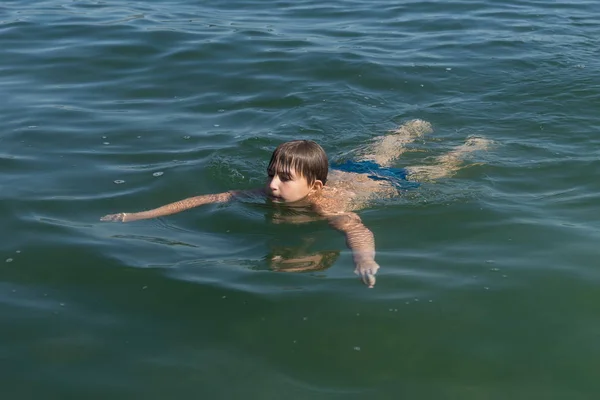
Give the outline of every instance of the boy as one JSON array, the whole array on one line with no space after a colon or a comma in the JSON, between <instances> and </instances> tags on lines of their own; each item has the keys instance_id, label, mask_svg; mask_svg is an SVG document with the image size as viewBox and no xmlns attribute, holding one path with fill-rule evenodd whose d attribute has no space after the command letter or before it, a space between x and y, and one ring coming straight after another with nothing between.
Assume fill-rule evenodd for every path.
<instances>
[{"instance_id":1,"label":"boy","mask_svg":"<svg viewBox=\"0 0 600 400\"><path fill-rule=\"evenodd\" d=\"M354 211L364 207L374 197L398 195L398 188L416 178L427 179L436 179L447 176L459 169L463 155L474 150L485 149L488 142L483 139L471 139L464 145L443 156L438 157L439 165L433 166L411 167L404 169L391 168L391 163L403 153L406 145L417 137L432 131L429 123L421 120L413 120L401 126L392 134L376 139L357 160L333 166L330 173L326 152L314 141L298 140L280 144L274 151L267 169L268 176L265 188L245 191L230 191L218 194L203 195L189 198L148 211L113 214L102 217L100 221L114 221L127 222L172 214L205 204L229 202L250 195L262 195L274 202L309 208L328 221L331 226L345 235L347 245L352 252L356 273L369 288L373 287L379 266L375 260L374 236Z\"/></svg>"}]
</instances>

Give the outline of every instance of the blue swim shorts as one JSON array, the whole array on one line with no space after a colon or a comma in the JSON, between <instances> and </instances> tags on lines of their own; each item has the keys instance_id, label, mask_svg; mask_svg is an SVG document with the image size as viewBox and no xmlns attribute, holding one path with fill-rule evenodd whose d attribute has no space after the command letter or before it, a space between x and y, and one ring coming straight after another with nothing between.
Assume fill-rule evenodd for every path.
<instances>
[{"instance_id":1,"label":"blue swim shorts","mask_svg":"<svg viewBox=\"0 0 600 400\"><path fill-rule=\"evenodd\" d=\"M413 189L418 187L420 183L409 181L407 179L407 171L403 168L384 167L373 161L358 161L348 160L342 163L332 164L331 168L337 170L354 173L367 174L370 179L377 180L386 180L390 182L399 189Z\"/></svg>"}]
</instances>

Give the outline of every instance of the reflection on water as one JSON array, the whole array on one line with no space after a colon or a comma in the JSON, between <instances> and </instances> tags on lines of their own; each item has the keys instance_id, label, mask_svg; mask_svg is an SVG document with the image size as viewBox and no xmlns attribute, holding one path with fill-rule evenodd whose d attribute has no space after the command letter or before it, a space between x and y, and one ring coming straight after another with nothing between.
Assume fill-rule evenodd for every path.
<instances>
[{"instance_id":1,"label":"reflection on water","mask_svg":"<svg viewBox=\"0 0 600 400\"><path fill-rule=\"evenodd\" d=\"M314 242L314 238L304 238L302 245L297 247L277 246L273 246L271 251L265 258L272 270L280 272L309 272L325 270L331 267L339 257L340 250L320 251L311 251L310 247Z\"/></svg>"}]
</instances>

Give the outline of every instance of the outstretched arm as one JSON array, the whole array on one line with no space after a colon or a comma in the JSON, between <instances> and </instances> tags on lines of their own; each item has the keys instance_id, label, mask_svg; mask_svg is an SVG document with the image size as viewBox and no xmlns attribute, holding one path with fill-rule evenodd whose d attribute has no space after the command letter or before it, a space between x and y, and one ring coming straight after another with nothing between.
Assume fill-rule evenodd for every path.
<instances>
[{"instance_id":1,"label":"outstretched arm","mask_svg":"<svg viewBox=\"0 0 600 400\"><path fill-rule=\"evenodd\" d=\"M348 212L337 214L325 214L325 216L332 227L345 234L347 246L351 249L355 266L355 273L360 276L364 283L371 289L376 283L375 275L380 266L374 261L375 253L375 246L373 233L363 224L359 216L356 213Z\"/></svg>"},{"instance_id":2,"label":"outstretched arm","mask_svg":"<svg viewBox=\"0 0 600 400\"><path fill-rule=\"evenodd\" d=\"M215 203L223 203L228 202L244 194L258 193L259 189L252 191L232 191L216 194L211 194L192 197L156 208L151 210L133 213L126 213L110 214L105 216L100 219L101 221L124 222L129 222L144 219L154 218L181 212L189 209L203 205Z\"/></svg>"}]
</instances>

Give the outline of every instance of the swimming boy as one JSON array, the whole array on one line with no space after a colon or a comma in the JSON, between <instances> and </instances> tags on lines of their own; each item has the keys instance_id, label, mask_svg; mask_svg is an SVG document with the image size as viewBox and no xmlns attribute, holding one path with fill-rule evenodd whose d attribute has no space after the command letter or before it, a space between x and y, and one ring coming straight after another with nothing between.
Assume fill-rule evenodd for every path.
<instances>
[{"instance_id":1,"label":"swimming boy","mask_svg":"<svg viewBox=\"0 0 600 400\"><path fill-rule=\"evenodd\" d=\"M357 160L333 166L330 172L327 155L320 145L310 140L298 140L280 144L273 153L267 169L268 176L265 188L243 191L230 191L218 194L203 195L189 198L147 211L106 215L100 220L126 222L168 215L206 204L227 202L257 194L265 197L276 203L307 207L326 219L331 226L345 235L347 245L352 252L356 273L370 289L375 285L375 275L380 267L375 260L375 246L373 233L362 223L361 219L355 212L366 205L372 197L392 196L397 195L402 182L410 182L416 179L437 179L449 175L461 167L462 156L470 151L484 149L488 143L483 139L470 139L466 144L439 158L439 165L399 169L391 167L391 163L404 152L406 144L425 133L431 132L431 124L420 120L413 120L401 126L391 134L376 139Z\"/></svg>"}]
</instances>

